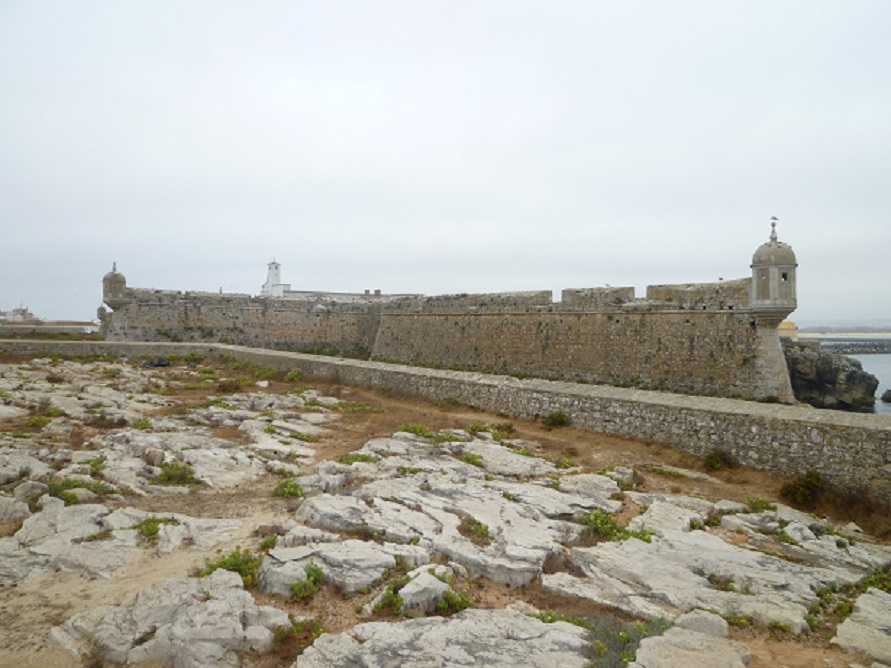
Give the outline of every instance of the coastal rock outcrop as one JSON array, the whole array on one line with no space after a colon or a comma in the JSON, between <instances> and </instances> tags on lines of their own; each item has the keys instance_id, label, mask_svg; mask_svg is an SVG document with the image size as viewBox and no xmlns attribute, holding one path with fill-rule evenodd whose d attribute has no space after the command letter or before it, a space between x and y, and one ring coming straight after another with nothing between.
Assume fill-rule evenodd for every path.
<instances>
[{"instance_id":1,"label":"coastal rock outcrop","mask_svg":"<svg viewBox=\"0 0 891 668\"><path fill-rule=\"evenodd\" d=\"M858 411L869 410L875 405L875 392L879 383L876 377L864 371L859 361L822 349L818 342L794 342L783 340L783 348L794 393L797 400L819 408Z\"/></svg>"}]
</instances>

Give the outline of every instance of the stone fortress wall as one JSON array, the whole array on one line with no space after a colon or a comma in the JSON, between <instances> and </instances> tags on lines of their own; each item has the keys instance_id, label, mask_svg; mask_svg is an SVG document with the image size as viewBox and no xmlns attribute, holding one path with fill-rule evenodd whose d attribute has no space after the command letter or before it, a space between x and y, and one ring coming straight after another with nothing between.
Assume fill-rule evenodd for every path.
<instances>
[{"instance_id":1,"label":"stone fortress wall","mask_svg":"<svg viewBox=\"0 0 891 668\"><path fill-rule=\"evenodd\" d=\"M775 230L752 258L752 278L711 283L649 286L644 298L636 298L630 286L563 290L560 302L552 302L551 291L439 296L294 292L280 281L280 265L273 261L262 296L129 289L123 276L114 269L103 280L104 301L114 312L99 311L108 341L206 341L308 352L333 352L347 356L423 366L641 388L697 395L791 402L794 398L777 330L778 323L795 308L795 258L789 246L777 241Z\"/></svg>"}]
</instances>

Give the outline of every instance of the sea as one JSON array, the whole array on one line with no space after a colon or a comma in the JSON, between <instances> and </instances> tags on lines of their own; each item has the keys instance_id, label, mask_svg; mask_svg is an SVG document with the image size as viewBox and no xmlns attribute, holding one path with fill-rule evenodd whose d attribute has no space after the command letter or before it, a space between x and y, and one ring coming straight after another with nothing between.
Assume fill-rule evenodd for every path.
<instances>
[{"instance_id":1,"label":"sea","mask_svg":"<svg viewBox=\"0 0 891 668\"><path fill-rule=\"evenodd\" d=\"M891 403L886 403L881 401L881 395L887 390L891 389L891 354L869 354L865 355L847 355L847 356L860 361L864 370L865 371L877 377L879 381L879 386L876 392L875 414L891 415Z\"/></svg>"}]
</instances>

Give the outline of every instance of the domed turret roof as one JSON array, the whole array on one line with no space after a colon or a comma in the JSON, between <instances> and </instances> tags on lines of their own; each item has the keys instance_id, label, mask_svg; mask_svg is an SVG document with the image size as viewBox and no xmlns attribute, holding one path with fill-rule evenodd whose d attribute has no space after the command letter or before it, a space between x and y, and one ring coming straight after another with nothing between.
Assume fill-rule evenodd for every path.
<instances>
[{"instance_id":1,"label":"domed turret roof","mask_svg":"<svg viewBox=\"0 0 891 668\"><path fill-rule=\"evenodd\" d=\"M112 270L106 274L103 278L103 280L119 277L124 275L117 271L116 264L114 261Z\"/></svg>"},{"instance_id":2,"label":"domed turret roof","mask_svg":"<svg viewBox=\"0 0 891 668\"><path fill-rule=\"evenodd\" d=\"M792 249L788 244L778 241L776 231L776 218L771 221L772 229L769 241L761 245L754 254L752 260L752 266L761 265L797 265L797 261L794 253Z\"/></svg>"}]
</instances>

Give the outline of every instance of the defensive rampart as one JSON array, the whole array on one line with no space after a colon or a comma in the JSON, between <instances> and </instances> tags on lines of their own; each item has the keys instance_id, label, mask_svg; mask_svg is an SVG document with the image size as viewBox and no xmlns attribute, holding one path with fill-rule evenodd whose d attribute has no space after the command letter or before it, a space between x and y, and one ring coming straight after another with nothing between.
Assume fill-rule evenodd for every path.
<instances>
[{"instance_id":1,"label":"defensive rampart","mask_svg":"<svg viewBox=\"0 0 891 668\"><path fill-rule=\"evenodd\" d=\"M332 380L435 401L450 399L473 407L510 416L532 418L561 410L569 415L575 425L598 432L663 443L698 456L720 447L737 457L745 465L794 477L812 470L820 472L837 489L867 497L891 510L891 417L848 413L710 397L696 397L660 392L422 368L215 344L0 341L0 351L17 354L42 354L52 352L71 355L114 354L134 357L197 353L229 355L249 363L284 370L300 369L308 374Z\"/></svg>"},{"instance_id":2,"label":"defensive rampart","mask_svg":"<svg viewBox=\"0 0 891 668\"><path fill-rule=\"evenodd\" d=\"M671 391L697 395L767 400L792 401L793 395L776 328L777 320L749 307L749 279L707 284L649 286L646 299L635 299L633 287L565 290L560 302L553 302L550 291L436 296L343 295L314 293L312 297L282 298L121 288L119 294L104 297L115 312L103 314L103 327L108 341L206 341L307 352L324 351L355 357L433 367Z\"/></svg>"}]
</instances>

